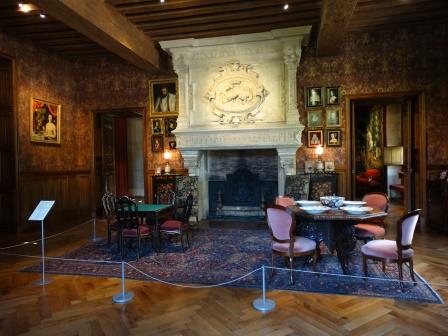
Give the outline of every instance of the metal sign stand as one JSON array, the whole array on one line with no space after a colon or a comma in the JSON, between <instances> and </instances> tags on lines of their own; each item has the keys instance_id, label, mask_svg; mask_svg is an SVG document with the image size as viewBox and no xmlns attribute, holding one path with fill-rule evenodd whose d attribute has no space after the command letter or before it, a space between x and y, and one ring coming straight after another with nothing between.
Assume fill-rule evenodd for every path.
<instances>
[{"instance_id":1,"label":"metal sign stand","mask_svg":"<svg viewBox=\"0 0 448 336\"><path fill-rule=\"evenodd\" d=\"M41 221L41 243L42 265L42 277L40 280L36 280L31 283L34 285L38 285L43 286L52 282L54 280L45 277L45 250L44 227L44 220L47 215L52 207L56 201L40 201L40 202L33 212L29 218L30 221Z\"/></svg>"},{"instance_id":2,"label":"metal sign stand","mask_svg":"<svg viewBox=\"0 0 448 336\"><path fill-rule=\"evenodd\" d=\"M101 238L97 237L96 234L96 213L95 210L92 214L93 220L93 234L91 238L90 239L91 241L96 242L101 240Z\"/></svg>"}]
</instances>

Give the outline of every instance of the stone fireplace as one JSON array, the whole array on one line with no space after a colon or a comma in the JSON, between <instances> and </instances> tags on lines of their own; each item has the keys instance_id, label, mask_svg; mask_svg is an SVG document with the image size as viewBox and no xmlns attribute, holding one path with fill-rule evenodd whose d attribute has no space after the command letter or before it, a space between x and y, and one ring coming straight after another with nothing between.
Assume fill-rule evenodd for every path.
<instances>
[{"instance_id":1,"label":"stone fireplace","mask_svg":"<svg viewBox=\"0 0 448 336\"><path fill-rule=\"evenodd\" d=\"M178 93L179 107L178 126L174 132L177 140L177 148L181 151L185 166L189 171L189 175L198 177L198 214L200 218L208 217L210 211L209 186L209 159L223 150L272 150L276 155L271 159L277 163L277 194L283 194L286 175L296 175L296 152L301 143L301 137L304 126L300 124L297 106L297 89L296 76L301 54L301 47L307 44L311 26L303 26L260 33L200 39L186 39L160 42L162 48L172 55L173 65L178 77ZM239 171L249 178L254 178L246 172Z\"/></svg>"}]
</instances>

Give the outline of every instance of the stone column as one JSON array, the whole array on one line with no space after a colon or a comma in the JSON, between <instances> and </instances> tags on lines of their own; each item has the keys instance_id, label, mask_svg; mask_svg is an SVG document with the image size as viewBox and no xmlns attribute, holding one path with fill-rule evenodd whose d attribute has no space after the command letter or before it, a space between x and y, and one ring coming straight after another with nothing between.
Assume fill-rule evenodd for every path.
<instances>
[{"instance_id":1,"label":"stone column","mask_svg":"<svg viewBox=\"0 0 448 336\"><path fill-rule=\"evenodd\" d=\"M189 81L190 79L188 61L185 59L188 58L188 54L182 53L177 54L173 61L173 67L175 71L178 76L178 89L177 93L178 97L178 106L179 110L177 122L177 129L185 129L189 127L189 98L190 86Z\"/></svg>"}]
</instances>

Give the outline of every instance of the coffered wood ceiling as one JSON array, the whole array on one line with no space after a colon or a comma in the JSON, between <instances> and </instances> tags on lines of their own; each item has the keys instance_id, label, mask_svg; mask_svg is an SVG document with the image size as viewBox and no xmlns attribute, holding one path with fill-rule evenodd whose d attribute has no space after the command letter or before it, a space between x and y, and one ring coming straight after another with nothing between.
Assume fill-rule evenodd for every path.
<instances>
[{"instance_id":1,"label":"coffered wood ceiling","mask_svg":"<svg viewBox=\"0 0 448 336\"><path fill-rule=\"evenodd\" d=\"M81 3L87 1L104 1L112 6L138 28L144 32L150 40L156 41L186 38L199 38L258 32L287 27L305 25L313 25L313 38L316 39L318 34L327 34L326 41L332 41L331 34L335 36L342 35L345 30L354 32L387 28L399 25L446 21L448 17L448 0L349 0L352 6L350 20L344 20L344 27L337 24L331 24L332 20L339 22L332 12L342 12L333 6L340 6L341 0L165 0L164 4L157 0L77 0ZM17 11L17 0L1 0L0 5L0 29L23 38L32 40L47 50L71 57L81 57L108 54L111 52L89 38L56 19L57 15L50 15L44 20L36 13L25 14ZM282 6L287 2L290 8L285 11ZM324 11L328 14L323 16Z\"/></svg>"}]
</instances>

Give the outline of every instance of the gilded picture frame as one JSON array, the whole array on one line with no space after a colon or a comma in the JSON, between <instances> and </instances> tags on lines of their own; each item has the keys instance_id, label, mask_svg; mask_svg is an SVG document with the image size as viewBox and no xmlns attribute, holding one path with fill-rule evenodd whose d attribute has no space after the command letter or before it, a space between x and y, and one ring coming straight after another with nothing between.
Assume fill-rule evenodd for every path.
<instances>
[{"instance_id":1,"label":"gilded picture frame","mask_svg":"<svg viewBox=\"0 0 448 336\"><path fill-rule=\"evenodd\" d=\"M326 127L341 127L342 123L342 117L341 110L340 108L336 108L330 107L332 108L327 108L325 113L326 121Z\"/></svg>"},{"instance_id":2,"label":"gilded picture frame","mask_svg":"<svg viewBox=\"0 0 448 336\"><path fill-rule=\"evenodd\" d=\"M324 106L324 88L322 87L312 86L314 87L305 87L305 104L306 108L320 107Z\"/></svg>"},{"instance_id":3,"label":"gilded picture frame","mask_svg":"<svg viewBox=\"0 0 448 336\"><path fill-rule=\"evenodd\" d=\"M311 148L319 147L324 145L323 130L308 130L308 147Z\"/></svg>"},{"instance_id":4,"label":"gilded picture frame","mask_svg":"<svg viewBox=\"0 0 448 336\"><path fill-rule=\"evenodd\" d=\"M164 150L164 140L163 135L152 135L151 138L151 144L152 152L163 152Z\"/></svg>"},{"instance_id":5,"label":"gilded picture frame","mask_svg":"<svg viewBox=\"0 0 448 336\"><path fill-rule=\"evenodd\" d=\"M164 134L164 122L163 118L151 118L151 130L153 135L160 135Z\"/></svg>"},{"instance_id":6,"label":"gilded picture frame","mask_svg":"<svg viewBox=\"0 0 448 336\"><path fill-rule=\"evenodd\" d=\"M340 103L340 88L338 87L326 87L325 95L326 101L326 105L339 105Z\"/></svg>"},{"instance_id":7,"label":"gilded picture frame","mask_svg":"<svg viewBox=\"0 0 448 336\"><path fill-rule=\"evenodd\" d=\"M50 102L46 100L34 98L32 97L30 101L30 136L31 142L50 144L61 144L61 104Z\"/></svg>"},{"instance_id":8,"label":"gilded picture frame","mask_svg":"<svg viewBox=\"0 0 448 336\"><path fill-rule=\"evenodd\" d=\"M160 80L149 80L149 97L148 110L151 117L163 117L178 116L178 84L177 79L173 78L168 79Z\"/></svg>"},{"instance_id":9,"label":"gilded picture frame","mask_svg":"<svg viewBox=\"0 0 448 336\"><path fill-rule=\"evenodd\" d=\"M324 121L323 115L323 110L321 109L315 109L313 110L307 110L307 127L310 128L323 127Z\"/></svg>"},{"instance_id":10,"label":"gilded picture frame","mask_svg":"<svg viewBox=\"0 0 448 336\"><path fill-rule=\"evenodd\" d=\"M327 129L326 132L326 145L329 147L341 147L342 142L341 141L341 130L331 130Z\"/></svg>"}]
</instances>

